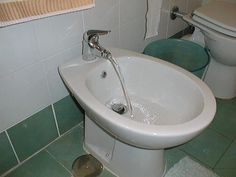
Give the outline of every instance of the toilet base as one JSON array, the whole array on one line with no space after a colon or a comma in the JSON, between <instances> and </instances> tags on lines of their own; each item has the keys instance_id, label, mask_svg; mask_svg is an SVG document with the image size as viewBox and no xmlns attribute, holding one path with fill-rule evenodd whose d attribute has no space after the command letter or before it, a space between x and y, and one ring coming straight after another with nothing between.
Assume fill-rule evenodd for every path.
<instances>
[{"instance_id":1,"label":"toilet base","mask_svg":"<svg viewBox=\"0 0 236 177\"><path fill-rule=\"evenodd\" d=\"M116 139L110 135L102 129L96 124L86 115L85 118L85 137L84 144L85 150L92 154L96 158L102 162L104 166L114 174L120 177L163 177L165 173L165 169L164 150L151 150L138 148L124 143Z\"/></svg>"},{"instance_id":2,"label":"toilet base","mask_svg":"<svg viewBox=\"0 0 236 177\"><path fill-rule=\"evenodd\" d=\"M215 97L225 99L230 99L236 97L236 67L228 66L222 64L218 62L213 58L211 58L211 62L210 63L204 80L211 89L215 96Z\"/></svg>"}]
</instances>

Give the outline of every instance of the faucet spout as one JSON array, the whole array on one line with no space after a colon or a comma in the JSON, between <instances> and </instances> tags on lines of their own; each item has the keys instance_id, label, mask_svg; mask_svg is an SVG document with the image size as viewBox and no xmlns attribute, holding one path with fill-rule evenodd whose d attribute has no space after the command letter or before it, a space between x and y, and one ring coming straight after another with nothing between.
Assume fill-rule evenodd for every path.
<instances>
[{"instance_id":1,"label":"faucet spout","mask_svg":"<svg viewBox=\"0 0 236 177\"><path fill-rule=\"evenodd\" d=\"M96 58L97 57L101 57L106 59L110 59L112 56L110 52L106 49L102 47L99 43L99 36L102 35L108 34L110 31L91 30L90 30L86 32L85 32L83 36L83 59L86 60L92 60Z\"/></svg>"}]
</instances>

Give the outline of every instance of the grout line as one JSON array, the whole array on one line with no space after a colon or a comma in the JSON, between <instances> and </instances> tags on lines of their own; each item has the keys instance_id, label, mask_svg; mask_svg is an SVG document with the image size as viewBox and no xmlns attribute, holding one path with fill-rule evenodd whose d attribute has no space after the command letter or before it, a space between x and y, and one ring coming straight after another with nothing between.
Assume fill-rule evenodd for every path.
<instances>
[{"instance_id":1,"label":"grout line","mask_svg":"<svg viewBox=\"0 0 236 177\"><path fill-rule=\"evenodd\" d=\"M234 140L234 138L230 139L232 138L230 138L226 135L224 135L224 134L213 127L209 127L206 129L210 130L219 135L230 141L230 145Z\"/></svg>"},{"instance_id":2,"label":"grout line","mask_svg":"<svg viewBox=\"0 0 236 177\"><path fill-rule=\"evenodd\" d=\"M83 34L85 31L85 22L84 15L84 11L80 12L82 13L82 20L83 30Z\"/></svg>"},{"instance_id":3,"label":"grout line","mask_svg":"<svg viewBox=\"0 0 236 177\"><path fill-rule=\"evenodd\" d=\"M17 160L18 164L20 163L19 157L18 156L16 152L12 142L7 131L5 131L7 137L11 147Z\"/></svg>"},{"instance_id":4,"label":"grout line","mask_svg":"<svg viewBox=\"0 0 236 177\"><path fill-rule=\"evenodd\" d=\"M180 148L179 150L183 152L188 156L190 157L198 163L207 168L213 170L213 167L211 167L207 164L196 157L192 155L184 150Z\"/></svg>"},{"instance_id":5,"label":"grout line","mask_svg":"<svg viewBox=\"0 0 236 177\"><path fill-rule=\"evenodd\" d=\"M211 61L210 62L211 59L209 54L207 54L209 58L209 62L207 66L206 66L201 79L203 82L205 80L206 74L209 68L209 65Z\"/></svg>"},{"instance_id":6,"label":"grout line","mask_svg":"<svg viewBox=\"0 0 236 177\"><path fill-rule=\"evenodd\" d=\"M73 177L73 175L69 169L67 169L67 167L59 161L58 161L54 155L50 153L47 149L44 150L59 164L68 172L71 174L69 175L72 175Z\"/></svg>"},{"instance_id":7,"label":"grout line","mask_svg":"<svg viewBox=\"0 0 236 177\"><path fill-rule=\"evenodd\" d=\"M119 10L118 15L119 18L118 23L119 23L118 26L118 32L119 30L118 34L119 38L118 36L118 46L120 46L121 41L120 43L121 39L121 1L119 0L118 4L119 2L118 6L119 5L118 9L119 8L118 12Z\"/></svg>"},{"instance_id":8,"label":"grout line","mask_svg":"<svg viewBox=\"0 0 236 177\"><path fill-rule=\"evenodd\" d=\"M84 128L79 125L84 121L81 121L81 122L77 124L73 127L62 134L61 137L66 135L72 131L76 128L78 127L82 128Z\"/></svg>"},{"instance_id":9,"label":"grout line","mask_svg":"<svg viewBox=\"0 0 236 177\"><path fill-rule=\"evenodd\" d=\"M7 175L14 170L23 164L27 161L31 159L33 157L41 152L41 151L46 150L46 148L55 142L63 136L64 136L70 133L70 131L74 131L72 130L76 128L81 126L78 125L82 123L80 121L80 123L76 125L69 130L64 133L59 137L58 137L52 141L48 144L43 147L27 158L22 161L19 161L19 164L18 164L9 170L5 172L5 173L0 176L1 177L3 177ZM8 137L8 134L7 135Z\"/></svg>"},{"instance_id":10,"label":"grout line","mask_svg":"<svg viewBox=\"0 0 236 177\"><path fill-rule=\"evenodd\" d=\"M15 126L21 123L31 117L43 110L49 106L50 106L50 104L46 106L42 106L37 109L34 113L29 114L22 119L11 125L4 130L2 132L6 131Z\"/></svg>"},{"instance_id":11,"label":"grout line","mask_svg":"<svg viewBox=\"0 0 236 177\"><path fill-rule=\"evenodd\" d=\"M84 128L84 121L81 121L78 125L82 128Z\"/></svg>"},{"instance_id":12,"label":"grout line","mask_svg":"<svg viewBox=\"0 0 236 177\"><path fill-rule=\"evenodd\" d=\"M189 4L190 6L189 1L191 0L187 0L186 3L185 12L189 13L189 9L190 11L189 7L190 7Z\"/></svg>"},{"instance_id":13,"label":"grout line","mask_svg":"<svg viewBox=\"0 0 236 177\"><path fill-rule=\"evenodd\" d=\"M40 65L38 64L43 63L48 60L49 60L53 57L55 57L62 54L63 53L69 50L77 45L81 45L79 41L78 43L75 44L69 47L70 48L63 49L52 54L48 56L42 56L40 52L40 55L39 60L34 62L32 62L26 65L24 65L15 69L14 70L4 74L0 75L0 79L7 77L10 75L12 75L18 72L34 66L35 65ZM38 48L38 43L37 46Z\"/></svg>"},{"instance_id":14,"label":"grout line","mask_svg":"<svg viewBox=\"0 0 236 177\"><path fill-rule=\"evenodd\" d=\"M42 63L42 71L44 75L44 82L46 82L47 89L47 93L50 101L50 104L53 104L53 96L50 86L48 78L48 71L46 66L46 62L45 61L41 61Z\"/></svg>"},{"instance_id":15,"label":"grout line","mask_svg":"<svg viewBox=\"0 0 236 177\"><path fill-rule=\"evenodd\" d=\"M165 37L166 39L170 37L169 35L168 37L169 32L169 28L171 20L169 15L171 10L172 6L174 6L173 2L171 1L169 1L168 5L168 9L164 11L166 12L164 13L168 13L167 17L167 21L166 28Z\"/></svg>"},{"instance_id":16,"label":"grout line","mask_svg":"<svg viewBox=\"0 0 236 177\"><path fill-rule=\"evenodd\" d=\"M9 170L5 172L1 175L0 176L0 177L4 177L9 174L17 168L23 164L21 163L15 166Z\"/></svg>"},{"instance_id":17,"label":"grout line","mask_svg":"<svg viewBox=\"0 0 236 177\"><path fill-rule=\"evenodd\" d=\"M57 119L57 117L55 111L53 103L51 106L53 113L55 123L57 131L59 138L61 136L58 124Z\"/></svg>"},{"instance_id":18,"label":"grout line","mask_svg":"<svg viewBox=\"0 0 236 177\"><path fill-rule=\"evenodd\" d=\"M225 150L220 157L219 157L214 166L213 168L214 170L216 166L219 162L229 149L233 143L235 141L232 141Z\"/></svg>"}]
</instances>

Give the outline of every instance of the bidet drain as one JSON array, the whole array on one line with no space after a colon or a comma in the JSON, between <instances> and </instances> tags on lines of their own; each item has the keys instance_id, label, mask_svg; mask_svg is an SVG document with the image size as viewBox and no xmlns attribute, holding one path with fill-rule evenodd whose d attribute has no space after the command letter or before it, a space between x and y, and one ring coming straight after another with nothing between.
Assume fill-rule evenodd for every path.
<instances>
[{"instance_id":1,"label":"bidet drain","mask_svg":"<svg viewBox=\"0 0 236 177\"><path fill-rule=\"evenodd\" d=\"M115 103L111 105L111 109L115 112L122 115L123 114L127 112L127 106L121 103Z\"/></svg>"}]
</instances>

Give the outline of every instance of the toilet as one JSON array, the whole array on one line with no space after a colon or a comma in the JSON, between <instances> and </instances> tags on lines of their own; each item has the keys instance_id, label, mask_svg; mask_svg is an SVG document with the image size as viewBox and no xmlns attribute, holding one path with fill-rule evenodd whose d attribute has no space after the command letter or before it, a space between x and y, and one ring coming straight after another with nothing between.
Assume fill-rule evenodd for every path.
<instances>
[{"instance_id":1,"label":"toilet","mask_svg":"<svg viewBox=\"0 0 236 177\"><path fill-rule=\"evenodd\" d=\"M224 99L230 99L236 97L236 39L236 3L219 1L214 1L203 6L197 9L190 15L186 15L182 18L189 23L199 28L203 34L206 47L209 49L209 53L211 57L211 61L209 65L208 71L206 73L204 81L206 82L213 92L216 97Z\"/></svg>"},{"instance_id":2,"label":"toilet","mask_svg":"<svg viewBox=\"0 0 236 177\"><path fill-rule=\"evenodd\" d=\"M195 29L193 33L191 34L184 35L181 39L182 39L186 40L191 41L198 44L203 47L205 47L204 36L199 28L195 27Z\"/></svg>"}]
</instances>

